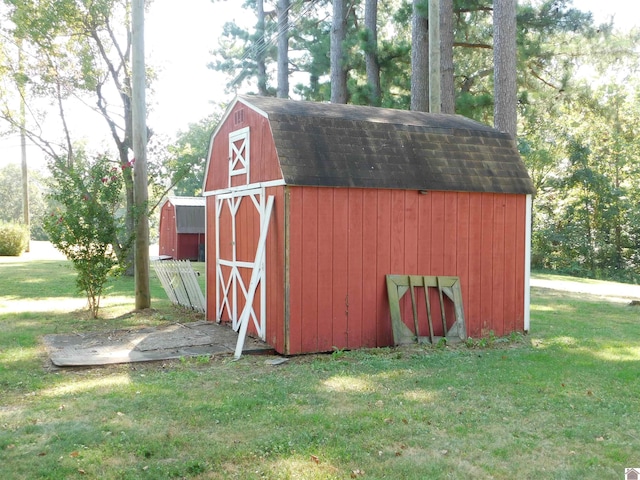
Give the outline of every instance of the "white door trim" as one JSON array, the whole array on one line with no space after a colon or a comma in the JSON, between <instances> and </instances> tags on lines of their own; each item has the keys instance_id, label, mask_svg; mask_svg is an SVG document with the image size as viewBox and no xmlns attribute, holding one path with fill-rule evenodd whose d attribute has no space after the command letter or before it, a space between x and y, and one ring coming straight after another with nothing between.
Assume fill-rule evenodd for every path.
<instances>
[{"instance_id":1,"label":"white door trim","mask_svg":"<svg viewBox=\"0 0 640 480\"><path fill-rule=\"evenodd\" d=\"M245 305L250 293L250 285L245 285L241 273L241 269L255 271L260 271L257 280L260 290L260 305L257 313L252 304L247 312L248 318L251 319L260 338L266 340L266 260L264 256L254 259L254 261L238 260L237 256L236 217L242 201L250 201L259 214L259 219L262 230L266 212L266 200L265 187L230 192L215 196L216 208L216 276L217 280L216 295L216 321L221 322L226 311L233 328L236 332L240 327L240 313L238 309L238 300L244 297ZM231 258L222 258L220 251L220 219L222 214L227 209L231 216L231 231L223 234L231 237ZM225 274L223 267L227 267L229 273Z\"/></svg>"}]
</instances>

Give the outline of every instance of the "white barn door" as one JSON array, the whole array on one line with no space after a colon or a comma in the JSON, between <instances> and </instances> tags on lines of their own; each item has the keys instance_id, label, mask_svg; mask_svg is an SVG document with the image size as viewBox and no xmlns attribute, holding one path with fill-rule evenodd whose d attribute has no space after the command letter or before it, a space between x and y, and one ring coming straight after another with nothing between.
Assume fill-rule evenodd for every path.
<instances>
[{"instance_id":1,"label":"white barn door","mask_svg":"<svg viewBox=\"0 0 640 480\"><path fill-rule=\"evenodd\" d=\"M264 189L260 188L218 195L216 201L216 250L217 290L216 295L217 321L231 321L234 331L239 329L239 317L246 301L252 272L254 268L260 268L259 306L251 305L250 317L260 338L266 340L266 260L263 256L260 266L255 263L255 255L266 206Z\"/></svg>"},{"instance_id":2,"label":"white barn door","mask_svg":"<svg viewBox=\"0 0 640 480\"><path fill-rule=\"evenodd\" d=\"M216 298L216 322L231 321L233 329L238 331L241 314L246 304L253 269L259 269L259 283L254 300L249 308L249 318L260 338L266 341L266 260L265 256L256 264L256 251L266 210L265 187L249 185L250 157L250 144L249 129L245 128L229 134L229 191L216 194L215 206L216 238L216 275L217 279Z\"/></svg>"}]
</instances>

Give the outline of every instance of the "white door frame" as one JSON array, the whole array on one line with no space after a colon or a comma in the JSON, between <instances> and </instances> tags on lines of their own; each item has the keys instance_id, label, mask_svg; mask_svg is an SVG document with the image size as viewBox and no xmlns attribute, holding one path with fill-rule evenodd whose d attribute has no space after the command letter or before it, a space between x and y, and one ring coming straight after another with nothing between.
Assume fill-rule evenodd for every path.
<instances>
[{"instance_id":1,"label":"white door frame","mask_svg":"<svg viewBox=\"0 0 640 480\"><path fill-rule=\"evenodd\" d=\"M237 257L236 226L236 216L242 201L251 201L258 213L261 227L263 223L266 207L266 196L264 187L250 188L245 187L216 195L215 203L216 238L216 322L221 322L225 309L228 313L234 330L238 331L241 312L238 308L238 299L241 294L246 302L248 293L249 285L244 282L240 273L242 269L252 270L260 266L260 302L258 313L252 305L250 309L250 317L259 336L262 340L266 340L266 256L262 258L260 265L256 265L255 261L239 261ZM224 233L231 236L231 258L222 258L220 252L220 216L226 207L231 215L231 232ZM226 279L222 267L229 267L230 271Z\"/></svg>"}]
</instances>

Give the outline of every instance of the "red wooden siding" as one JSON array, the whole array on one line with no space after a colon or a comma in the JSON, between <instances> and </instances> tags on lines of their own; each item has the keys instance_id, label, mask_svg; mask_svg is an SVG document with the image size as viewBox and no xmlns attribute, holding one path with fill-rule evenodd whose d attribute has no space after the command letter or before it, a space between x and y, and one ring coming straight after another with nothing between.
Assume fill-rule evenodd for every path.
<instances>
[{"instance_id":1,"label":"red wooden siding","mask_svg":"<svg viewBox=\"0 0 640 480\"><path fill-rule=\"evenodd\" d=\"M209 169L210 173L206 179L205 186L205 192L229 188L229 134L242 128L249 127L250 135L250 183L254 183L282 179L282 174L277 157L269 123L267 119L253 110L249 109L241 103L237 103L225 121L221 125L216 134L212 148ZM246 183L246 176L242 175L234 178L233 184L237 185L241 176L242 183ZM234 115L238 110L244 110L244 114L239 116ZM242 119L239 123L235 123L235 118Z\"/></svg>"},{"instance_id":2,"label":"red wooden siding","mask_svg":"<svg viewBox=\"0 0 640 480\"><path fill-rule=\"evenodd\" d=\"M267 305L266 342L280 352L285 352L285 333L284 329L285 309L285 265L284 261L285 255L285 187L266 188L266 196L274 195L274 206L272 212L270 227L267 240L266 251Z\"/></svg>"},{"instance_id":3,"label":"red wooden siding","mask_svg":"<svg viewBox=\"0 0 640 480\"><path fill-rule=\"evenodd\" d=\"M176 212L176 207L169 202L165 202L160 212L159 233L159 255L166 255L179 260L198 260L199 254L199 245L204 243L205 234L177 233Z\"/></svg>"},{"instance_id":4,"label":"red wooden siding","mask_svg":"<svg viewBox=\"0 0 640 480\"><path fill-rule=\"evenodd\" d=\"M377 278L378 262L370 260L375 256L378 242L377 231L377 208L378 192L374 190L351 190L355 192L361 191L363 199L362 220L362 249L359 253L355 248L353 253L356 257L360 256L362 264L362 317L361 321L362 331L362 347L373 347L377 345L378 331L378 326L375 320L379 306L378 301L380 293ZM359 232L355 229L350 236L350 245L359 243ZM356 348L355 343L349 347ZM357 289L357 281L354 285ZM352 226L356 227L355 221Z\"/></svg>"},{"instance_id":5,"label":"red wooden siding","mask_svg":"<svg viewBox=\"0 0 640 480\"><path fill-rule=\"evenodd\" d=\"M295 187L288 187L288 307L288 343L285 353L291 354L345 348L392 345L393 341L389 316L385 278L386 273L460 276L468 334L477 337L492 331L497 335L524 328L523 277L525 200L523 195L480 193L434 192L424 194L414 191ZM434 327L439 325L437 297L433 297ZM410 303L405 300L404 311L410 314ZM420 328L428 331L423 317ZM451 319L454 313L450 310L446 315ZM422 317L426 316L422 306Z\"/></svg>"},{"instance_id":6,"label":"red wooden siding","mask_svg":"<svg viewBox=\"0 0 640 480\"><path fill-rule=\"evenodd\" d=\"M159 255L167 255L176 258L177 250L177 237L175 213L175 208L171 203L167 202L161 207L159 226Z\"/></svg>"},{"instance_id":7,"label":"red wooden siding","mask_svg":"<svg viewBox=\"0 0 640 480\"><path fill-rule=\"evenodd\" d=\"M199 252L199 245L204 243L205 234L189 234L183 233L181 234L177 234L177 245L176 254L173 258L184 260L188 259L194 261L198 260Z\"/></svg>"},{"instance_id":8,"label":"red wooden siding","mask_svg":"<svg viewBox=\"0 0 640 480\"><path fill-rule=\"evenodd\" d=\"M293 198L291 188L286 188L285 203L286 220L285 227L285 237L287 244L282 261L285 267L285 307L284 326L283 330L285 335L284 342L284 354L293 351L302 352L301 346L303 334L302 327L302 305L308 300L303 298L303 289L298 287L292 288L292 281L300 281L303 269L303 259L302 255L303 245L302 228L290 227L303 224L303 212L301 202L294 205L294 201L303 193L299 188ZM291 252L298 253L292 257Z\"/></svg>"}]
</instances>

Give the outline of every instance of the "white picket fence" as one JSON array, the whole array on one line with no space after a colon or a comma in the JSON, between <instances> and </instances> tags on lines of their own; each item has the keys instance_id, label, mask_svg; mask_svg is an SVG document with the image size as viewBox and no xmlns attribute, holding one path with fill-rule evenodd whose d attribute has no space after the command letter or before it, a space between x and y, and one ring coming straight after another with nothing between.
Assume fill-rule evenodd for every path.
<instances>
[{"instance_id":1,"label":"white picket fence","mask_svg":"<svg viewBox=\"0 0 640 480\"><path fill-rule=\"evenodd\" d=\"M168 297L172 303L203 313L205 313L205 299L196 273L188 260L181 261L177 260L157 260L152 262L153 267Z\"/></svg>"}]
</instances>

